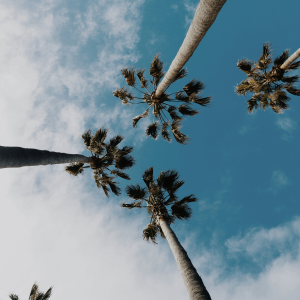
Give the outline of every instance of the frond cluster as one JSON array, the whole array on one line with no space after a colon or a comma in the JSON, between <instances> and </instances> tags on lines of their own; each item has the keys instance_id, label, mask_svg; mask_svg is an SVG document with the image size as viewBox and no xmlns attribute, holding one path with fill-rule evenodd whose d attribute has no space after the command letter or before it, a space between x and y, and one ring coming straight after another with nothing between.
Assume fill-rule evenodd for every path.
<instances>
[{"instance_id":1,"label":"frond cluster","mask_svg":"<svg viewBox=\"0 0 300 300\"><path fill-rule=\"evenodd\" d=\"M176 194L178 190L184 183L184 181L179 179L178 173L174 170L162 171L156 180L153 179L153 167L151 167L145 171L143 175L143 180L147 187L141 187L139 184L135 185L130 185L126 187L126 192L128 196L134 200L132 203L123 203L122 206L129 209L146 207L151 220L146 229L143 230L143 238L156 244L156 238L159 233L164 239L165 237L159 223L160 218L162 218L169 223L173 223L177 219L182 220L186 220L190 218L192 213L189 203L198 201L194 195L187 196L180 200L178 198Z\"/></svg>"},{"instance_id":2,"label":"frond cluster","mask_svg":"<svg viewBox=\"0 0 300 300\"><path fill-rule=\"evenodd\" d=\"M272 63L271 52L271 45L268 43L264 43L262 54L257 63L244 59L238 62L237 67L247 74L247 78L240 83L236 88L236 94L245 96L249 92L253 94L252 98L247 101L248 107L248 112L252 113L254 109L262 108L264 110L270 106L275 113L280 113L289 108L288 103L291 99L287 96L287 92L294 95L300 96L300 89L296 89L295 84L298 80L300 76L285 76L289 71L300 68L300 61L293 63L285 69L281 69L282 64L286 61L289 56L289 50L284 51L281 55L274 59L272 68L268 71L267 70Z\"/></svg>"},{"instance_id":3,"label":"frond cluster","mask_svg":"<svg viewBox=\"0 0 300 300\"><path fill-rule=\"evenodd\" d=\"M131 167L135 164L133 157L129 154L133 151L133 147L125 146L123 148L119 148L119 144L122 142L123 138L120 134L112 138L107 142L105 142L108 132L108 130L104 128L100 128L94 135L91 135L91 131L89 130L82 135L86 147L92 154L91 161L88 166L84 166L84 163L72 163L64 168L70 174L76 176L79 174L83 174L84 168L92 168L94 172L94 177L97 187L102 189L106 196L109 197L109 192L111 192L118 196L122 192L118 185L114 180L117 176L130 181L130 177L123 170ZM114 166L114 170L110 168Z\"/></svg>"},{"instance_id":4,"label":"frond cluster","mask_svg":"<svg viewBox=\"0 0 300 300\"><path fill-rule=\"evenodd\" d=\"M173 134L175 140L179 143L184 144L188 143L189 138L180 131L181 127L181 123L185 117L197 115L200 112L194 109L190 106L195 103L206 107L211 101L211 97L206 97L202 98L201 94L204 88L204 84L200 81L194 79L190 82L179 92L172 94L168 94L165 90L159 98L155 96L158 85L161 79L164 75L163 68L163 63L159 60L159 55L156 55L150 65L150 69L149 73L152 78L150 81L153 87L152 93L148 89L148 81L144 76L145 69L123 68L122 73L125 78L126 82L129 86L134 88L142 94L140 97L134 96L124 87L115 91L113 95L119 98L125 105L136 104L144 104L148 106L144 113L133 118L133 127L135 127L140 120L148 116L151 110L155 121L148 126L146 130L146 135L157 140L160 132L164 140L171 141L171 134ZM187 69L181 69L174 78L172 83L187 76ZM144 91L140 91L136 86L137 77Z\"/></svg>"},{"instance_id":5,"label":"frond cluster","mask_svg":"<svg viewBox=\"0 0 300 300\"><path fill-rule=\"evenodd\" d=\"M39 288L37 284L35 283L32 287L29 298L29 300L47 300L51 297L52 293L52 287L49 288L46 293L39 291ZM11 300L19 300L19 298L18 296L14 294L10 294L9 296Z\"/></svg>"}]
</instances>

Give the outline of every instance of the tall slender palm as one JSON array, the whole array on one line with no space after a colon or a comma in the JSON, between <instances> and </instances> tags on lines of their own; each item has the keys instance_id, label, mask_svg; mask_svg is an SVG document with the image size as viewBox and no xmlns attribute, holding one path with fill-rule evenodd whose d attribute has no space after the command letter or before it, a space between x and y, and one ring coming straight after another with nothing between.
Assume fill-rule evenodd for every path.
<instances>
[{"instance_id":1,"label":"tall slender palm","mask_svg":"<svg viewBox=\"0 0 300 300\"><path fill-rule=\"evenodd\" d=\"M104 128L100 128L93 136L89 130L84 134L82 136L87 149L93 153L91 157L75 154L69 154L56 152L52 152L44 150L32 149L17 147L6 147L0 146L0 168L12 168L28 166L33 166L53 164L72 163L64 169L72 175L77 176L78 174L82 174L85 168L92 168L94 172L94 177L97 187L102 188L106 196L109 197L109 192L111 191L116 195L120 195L120 189L117 185L117 183L113 181L115 177L119 177L130 180L129 176L125 172L121 171L131 167L135 164L133 157L128 154L132 152L133 147L126 146L119 148L118 146L124 138L120 135L111 138L109 142L105 143L105 140L107 136L108 130ZM114 176L110 176L106 173L108 172ZM89 165L85 166L83 165L87 162ZM114 169L110 169L110 167L114 167Z\"/></svg>"},{"instance_id":2,"label":"tall slender palm","mask_svg":"<svg viewBox=\"0 0 300 300\"><path fill-rule=\"evenodd\" d=\"M285 76L290 71L295 70L300 68L300 61L294 62L300 55L300 48L289 58L289 50L285 50L281 55L274 59L272 68L268 71L267 70L272 62L271 53L271 47L270 43L264 43L262 54L258 61L254 62L244 59L238 62L237 67L247 74L247 78L240 83L236 88L236 94L245 96L248 92L252 92L253 94L252 98L247 101L248 107L248 112L252 113L253 109L262 108L265 110L265 108L271 107L274 112L280 113L289 108L288 102L290 99L287 94L287 92L300 97L300 89L296 89L295 84L299 80L299 75L291 76Z\"/></svg>"},{"instance_id":3,"label":"tall slender palm","mask_svg":"<svg viewBox=\"0 0 300 300\"><path fill-rule=\"evenodd\" d=\"M49 288L46 293L39 291L39 288L37 284L35 283L32 287L29 297L29 300L47 300L51 297L52 293L52 287ZM9 296L11 300L19 300L19 297L15 294L10 294Z\"/></svg>"},{"instance_id":4,"label":"tall slender palm","mask_svg":"<svg viewBox=\"0 0 300 300\"><path fill-rule=\"evenodd\" d=\"M182 119L186 116L193 116L199 113L197 110L192 109L191 104L194 103L204 106L209 105L211 97L200 98L200 95L205 86L201 81L193 80L183 87L183 90L170 94L165 91L163 93L160 97L156 97L155 94L157 86L164 74L163 69L163 63L159 60L159 56L156 54L150 66L150 74L153 79L149 81L153 84L154 91L150 92L148 89L148 80L145 79L144 74L145 69L137 70L133 68L126 68L122 69L122 73L126 80L126 83L131 87L133 87L142 94L140 97L135 96L124 87L117 90L112 94L122 100L122 103L126 105L135 104L144 104L148 106L144 113L133 118L133 127L135 127L139 121L139 120L148 116L151 108L153 111L153 116L156 120L146 128L146 134L155 139L158 137L158 131L161 130L162 137L166 140L170 142L171 140L169 131L171 131L176 141L182 144L187 144L189 138L180 131ZM181 69L173 79L172 82L185 77L187 74L187 69ZM141 87L145 92L140 91L136 86L136 74L141 84ZM177 107L176 104L182 104Z\"/></svg>"},{"instance_id":5,"label":"tall slender palm","mask_svg":"<svg viewBox=\"0 0 300 300\"><path fill-rule=\"evenodd\" d=\"M174 170L161 172L156 180L153 179L153 168L151 167L144 172L143 177L146 187L141 187L139 184L135 185L130 185L126 187L126 194L135 200L131 203L123 203L122 206L129 209L146 207L151 220L147 228L143 230L143 238L147 241L151 240L155 244L158 232L162 238L166 238L171 248L190 298L192 300L210 300L211 298L202 281L183 247L181 245L172 229L171 230L170 224L175 222L176 219L182 220L191 218L192 212L189 203L197 201L197 198L192 194L179 200L176 194L177 190L184 184L184 181L179 179L178 173ZM147 205L142 205L144 203Z\"/></svg>"},{"instance_id":6,"label":"tall slender palm","mask_svg":"<svg viewBox=\"0 0 300 300\"><path fill-rule=\"evenodd\" d=\"M174 80L180 71L193 54L196 49L208 30L211 26L215 20L219 12L227 0L201 0L198 5L193 20L191 24L184 40L176 56L172 62L165 76L161 82L158 86L155 92L155 96L158 98L161 96Z\"/></svg>"}]
</instances>

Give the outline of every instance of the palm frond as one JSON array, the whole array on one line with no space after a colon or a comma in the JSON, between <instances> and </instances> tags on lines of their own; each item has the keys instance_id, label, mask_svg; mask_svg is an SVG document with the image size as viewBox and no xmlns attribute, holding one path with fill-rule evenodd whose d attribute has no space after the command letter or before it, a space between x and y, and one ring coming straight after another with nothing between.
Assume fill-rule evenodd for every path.
<instances>
[{"instance_id":1,"label":"palm frond","mask_svg":"<svg viewBox=\"0 0 300 300\"><path fill-rule=\"evenodd\" d=\"M94 147L98 146L102 147L104 146L104 142L107 136L108 130L109 129L103 128L99 128L101 129L97 130L95 134L91 137L91 141L90 143L92 147Z\"/></svg>"},{"instance_id":2,"label":"palm frond","mask_svg":"<svg viewBox=\"0 0 300 300\"><path fill-rule=\"evenodd\" d=\"M159 230L157 226L152 224L148 224L148 226L147 228L143 230L143 239L147 239L146 240L148 243L150 240L154 243L157 244L156 241L157 234Z\"/></svg>"},{"instance_id":3,"label":"palm frond","mask_svg":"<svg viewBox=\"0 0 300 300\"><path fill-rule=\"evenodd\" d=\"M106 147L108 152L110 150L115 150L118 144L119 144L123 141L124 137L121 135L117 135L110 139L110 140Z\"/></svg>"},{"instance_id":4,"label":"palm frond","mask_svg":"<svg viewBox=\"0 0 300 300\"><path fill-rule=\"evenodd\" d=\"M204 83L198 80L194 79L191 82L186 85L183 89L186 93L189 96L195 93L197 94L203 90L204 88Z\"/></svg>"},{"instance_id":5,"label":"palm frond","mask_svg":"<svg viewBox=\"0 0 300 300\"><path fill-rule=\"evenodd\" d=\"M188 104L183 104L178 107L178 111L183 115L188 116L193 116L199 113L199 111L192 109L190 105Z\"/></svg>"},{"instance_id":6,"label":"palm frond","mask_svg":"<svg viewBox=\"0 0 300 300\"><path fill-rule=\"evenodd\" d=\"M243 95L244 97L247 93L248 92L252 90L252 87L248 79L243 80L239 85L237 85L235 90L238 95Z\"/></svg>"},{"instance_id":7,"label":"palm frond","mask_svg":"<svg viewBox=\"0 0 300 300\"><path fill-rule=\"evenodd\" d=\"M261 57L259 59L257 64L256 65L258 69L262 70L266 69L271 62L272 62L271 53L271 44L269 43L264 43L263 45L263 49Z\"/></svg>"},{"instance_id":8,"label":"palm frond","mask_svg":"<svg viewBox=\"0 0 300 300\"><path fill-rule=\"evenodd\" d=\"M35 296L39 293L39 289L37 284L35 283L34 283L31 289L30 295L29 298L35 298Z\"/></svg>"},{"instance_id":9,"label":"palm frond","mask_svg":"<svg viewBox=\"0 0 300 300\"><path fill-rule=\"evenodd\" d=\"M277 67L279 67L287 60L289 56L289 52L290 52L289 50L285 50L282 54L274 59L274 65Z\"/></svg>"},{"instance_id":10,"label":"palm frond","mask_svg":"<svg viewBox=\"0 0 300 300\"><path fill-rule=\"evenodd\" d=\"M284 90L285 89L291 94L298 96L300 96L300 89L296 89L293 85L294 84L289 84L291 83L283 85Z\"/></svg>"},{"instance_id":11,"label":"palm frond","mask_svg":"<svg viewBox=\"0 0 300 300\"><path fill-rule=\"evenodd\" d=\"M52 287L50 287L44 295L42 300L47 300L51 297L52 293Z\"/></svg>"},{"instance_id":12,"label":"palm frond","mask_svg":"<svg viewBox=\"0 0 300 300\"><path fill-rule=\"evenodd\" d=\"M162 171L157 179L157 181L158 185L164 189L169 193L172 194L176 192L184 183L184 181L183 180L179 180L179 176L177 171L173 170L170 170L166 171Z\"/></svg>"},{"instance_id":13,"label":"palm frond","mask_svg":"<svg viewBox=\"0 0 300 300\"><path fill-rule=\"evenodd\" d=\"M299 69L300 67L300 60L298 61L293 63L289 65L286 69L286 70L290 71L288 70L292 70Z\"/></svg>"},{"instance_id":14,"label":"palm frond","mask_svg":"<svg viewBox=\"0 0 300 300\"><path fill-rule=\"evenodd\" d=\"M107 184L109 185L111 191L117 196L119 196L121 193L121 189L118 187L116 182L112 181L112 180L111 178L108 182L107 180Z\"/></svg>"},{"instance_id":15,"label":"palm frond","mask_svg":"<svg viewBox=\"0 0 300 300\"><path fill-rule=\"evenodd\" d=\"M171 208L172 212L172 216L180 220L186 219L185 220L189 219L192 215L192 209L185 203L179 203L177 200L172 206Z\"/></svg>"},{"instance_id":16,"label":"palm frond","mask_svg":"<svg viewBox=\"0 0 300 300\"><path fill-rule=\"evenodd\" d=\"M192 102L193 102L205 107L209 104L211 103L211 101L212 97L210 96L202 98L201 99L200 95L194 93L190 96L189 97L189 101Z\"/></svg>"},{"instance_id":17,"label":"palm frond","mask_svg":"<svg viewBox=\"0 0 300 300\"><path fill-rule=\"evenodd\" d=\"M199 200L195 197L196 196L192 194L188 196L186 196L177 203L183 204L186 203L190 203L198 201Z\"/></svg>"},{"instance_id":18,"label":"palm frond","mask_svg":"<svg viewBox=\"0 0 300 300\"><path fill-rule=\"evenodd\" d=\"M154 183L153 182L153 167L151 167L146 170L145 171L142 176L143 178L143 180L148 188L149 188L150 184Z\"/></svg>"},{"instance_id":19,"label":"palm frond","mask_svg":"<svg viewBox=\"0 0 300 300\"><path fill-rule=\"evenodd\" d=\"M112 174L127 180L130 180L130 177L124 172L117 170L112 170L111 173Z\"/></svg>"},{"instance_id":20,"label":"palm frond","mask_svg":"<svg viewBox=\"0 0 300 300\"><path fill-rule=\"evenodd\" d=\"M162 131L161 131L163 139L168 140L166 141L171 142L170 134L169 133L168 128L170 124L169 122L164 122L162 125Z\"/></svg>"},{"instance_id":21,"label":"palm frond","mask_svg":"<svg viewBox=\"0 0 300 300\"><path fill-rule=\"evenodd\" d=\"M187 76L187 69L185 68L181 68L183 69L180 69L172 81L173 84L174 82Z\"/></svg>"},{"instance_id":22,"label":"palm frond","mask_svg":"<svg viewBox=\"0 0 300 300\"><path fill-rule=\"evenodd\" d=\"M244 59L240 61L238 61L237 66L237 67L248 75L250 75L253 71L253 62L249 60Z\"/></svg>"},{"instance_id":23,"label":"palm frond","mask_svg":"<svg viewBox=\"0 0 300 300\"><path fill-rule=\"evenodd\" d=\"M141 83L141 88L147 88L148 86L148 80L145 79L144 76L145 69L139 69L141 70L137 70L137 76L139 79Z\"/></svg>"},{"instance_id":24,"label":"palm frond","mask_svg":"<svg viewBox=\"0 0 300 300\"><path fill-rule=\"evenodd\" d=\"M135 163L135 161L133 157L129 155L115 155L115 168L123 170L132 167Z\"/></svg>"},{"instance_id":25,"label":"palm frond","mask_svg":"<svg viewBox=\"0 0 300 300\"><path fill-rule=\"evenodd\" d=\"M284 77L280 80L283 82L292 83L296 83L298 81L299 77L300 76L297 75L293 76L282 76Z\"/></svg>"},{"instance_id":26,"label":"palm frond","mask_svg":"<svg viewBox=\"0 0 300 300\"><path fill-rule=\"evenodd\" d=\"M168 110L167 110L169 114L173 121L177 120L181 120L182 119L177 113L177 107L175 106L170 105L168 108Z\"/></svg>"},{"instance_id":27,"label":"palm frond","mask_svg":"<svg viewBox=\"0 0 300 300\"><path fill-rule=\"evenodd\" d=\"M141 205L143 202L144 201L140 201L138 202L134 202L127 204L129 203L122 203L121 206L122 207L129 209L138 208L142 208Z\"/></svg>"},{"instance_id":28,"label":"palm frond","mask_svg":"<svg viewBox=\"0 0 300 300\"><path fill-rule=\"evenodd\" d=\"M162 63L159 59L159 55L157 53L154 58L150 65L150 70L149 72L152 77L153 77L153 81L152 82L153 86L157 86L160 80L163 76L164 75L163 68L163 61Z\"/></svg>"},{"instance_id":29,"label":"palm frond","mask_svg":"<svg viewBox=\"0 0 300 300\"><path fill-rule=\"evenodd\" d=\"M165 239L166 239L166 238L162 229L160 225L157 225L157 227L162 238ZM172 223L171 221L170 223Z\"/></svg>"},{"instance_id":30,"label":"palm frond","mask_svg":"<svg viewBox=\"0 0 300 300\"><path fill-rule=\"evenodd\" d=\"M180 132L181 126L181 120L174 120L171 125L171 130L175 139L178 143L186 145L187 143L188 145L189 138L187 136Z\"/></svg>"},{"instance_id":31,"label":"palm frond","mask_svg":"<svg viewBox=\"0 0 300 300\"><path fill-rule=\"evenodd\" d=\"M135 200L140 200L144 198L147 194L147 192L146 188L142 188L139 184L135 185L130 185L126 186L125 191L127 194L127 196L133 198Z\"/></svg>"},{"instance_id":32,"label":"palm frond","mask_svg":"<svg viewBox=\"0 0 300 300\"><path fill-rule=\"evenodd\" d=\"M133 127L134 128L135 128L140 119L147 117L149 114L149 110L147 109L144 113L138 116L137 116L132 119L133 121L132 125Z\"/></svg>"},{"instance_id":33,"label":"palm frond","mask_svg":"<svg viewBox=\"0 0 300 300\"><path fill-rule=\"evenodd\" d=\"M19 299L18 295L14 294L10 294L9 296L11 300L19 300Z\"/></svg>"},{"instance_id":34,"label":"palm frond","mask_svg":"<svg viewBox=\"0 0 300 300\"><path fill-rule=\"evenodd\" d=\"M120 89L116 89L113 93L113 95L123 101L122 102L122 103L128 105L130 104L130 101L134 100L135 97L133 96L131 92L130 92L124 87Z\"/></svg>"},{"instance_id":35,"label":"palm frond","mask_svg":"<svg viewBox=\"0 0 300 300\"><path fill-rule=\"evenodd\" d=\"M79 174L83 174L84 169L82 168L84 164L85 163L73 163L69 164L69 165L65 167L65 171L69 173L70 175L77 176Z\"/></svg>"},{"instance_id":36,"label":"palm frond","mask_svg":"<svg viewBox=\"0 0 300 300\"><path fill-rule=\"evenodd\" d=\"M176 92L175 97L177 100L185 102L189 102L190 101L189 99L189 95L188 97L184 91L178 91L180 92Z\"/></svg>"},{"instance_id":37,"label":"palm frond","mask_svg":"<svg viewBox=\"0 0 300 300\"><path fill-rule=\"evenodd\" d=\"M158 137L159 122L157 121L155 121L155 122L147 126L146 130L146 134L147 136L151 136L152 138L157 139Z\"/></svg>"},{"instance_id":38,"label":"palm frond","mask_svg":"<svg viewBox=\"0 0 300 300\"><path fill-rule=\"evenodd\" d=\"M87 132L82 135L82 137L84 141L84 143L88 150L89 146L90 148L91 136L91 130L88 130Z\"/></svg>"},{"instance_id":39,"label":"palm frond","mask_svg":"<svg viewBox=\"0 0 300 300\"><path fill-rule=\"evenodd\" d=\"M126 83L130 86L134 86L135 84L135 72L134 68L125 68L121 70L121 71L123 75L126 80Z\"/></svg>"}]
</instances>

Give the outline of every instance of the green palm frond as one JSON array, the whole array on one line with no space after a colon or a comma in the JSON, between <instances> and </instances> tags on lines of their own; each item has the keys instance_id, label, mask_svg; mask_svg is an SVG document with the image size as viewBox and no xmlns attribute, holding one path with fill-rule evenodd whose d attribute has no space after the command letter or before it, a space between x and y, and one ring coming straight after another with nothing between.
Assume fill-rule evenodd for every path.
<instances>
[{"instance_id":1,"label":"green palm frond","mask_svg":"<svg viewBox=\"0 0 300 300\"><path fill-rule=\"evenodd\" d=\"M253 69L252 61L244 60L238 62L238 67L249 76L237 86L235 91L239 95L245 96L248 92L252 92L253 94L252 98L247 101L248 107L248 112L252 113L254 109L262 108L264 110L270 106L275 113L280 113L289 108L288 103L290 99L286 94L285 90L291 94L298 96L300 96L300 91L293 84L299 81L299 76L286 76L287 72L295 68L300 67L300 63L297 62L285 69L281 68L282 64L286 61L289 55L289 50L284 51L281 55L274 59L273 65L271 69L267 71L268 66L272 63L271 54L271 46L269 43L265 43L263 47L263 53Z\"/></svg>"},{"instance_id":2,"label":"green palm frond","mask_svg":"<svg viewBox=\"0 0 300 300\"><path fill-rule=\"evenodd\" d=\"M151 240L154 244L158 244L156 242L157 233L159 232L158 225L148 224L147 228L143 230L143 239L145 239L148 243Z\"/></svg>"},{"instance_id":3,"label":"green palm frond","mask_svg":"<svg viewBox=\"0 0 300 300\"><path fill-rule=\"evenodd\" d=\"M70 175L77 176L79 174L83 174L84 169L83 168L84 163L71 163L71 164L65 167L65 171L69 173Z\"/></svg>"},{"instance_id":4,"label":"green palm frond","mask_svg":"<svg viewBox=\"0 0 300 300\"><path fill-rule=\"evenodd\" d=\"M125 190L127 194L127 196L133 198L134 200L138 200L145 199L143 198L147 195L147 191L146 188L142 188L139 184L135 185L128 185Z\"/></svg>"}]
</instances>

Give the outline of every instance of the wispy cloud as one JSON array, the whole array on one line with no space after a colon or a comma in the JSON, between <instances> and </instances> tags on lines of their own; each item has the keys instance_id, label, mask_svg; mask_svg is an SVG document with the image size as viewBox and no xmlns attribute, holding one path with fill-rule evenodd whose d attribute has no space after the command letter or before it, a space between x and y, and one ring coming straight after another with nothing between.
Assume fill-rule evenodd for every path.
<instances>
[{"instance_id":1,"label":"wispy cloud","mask_svg":"<svg viewBox=\"0 0 300 300\"><path fill-rule=\"evenodd\" d=\"M282 139L286 140L290 140L292 138L292 134L294 130L295 130L297 126L297 122L288 117L279 117L276 122L276 125L281 129L285 131L286 132L282 135Z\"/></svg>"},{"instance_id":2,"label":"wispy cloud","mask_svg":"<svg viewBox=\"0 0 300 300\"><path fill-rule=\"evenodd\" d=\"M275 193L280 189L290 184L290 182L288 178L285 173L279 170L275 170L277 171L273 171L270 182L270 186L267 191L271 191Z\"/></svg>"}]
</instances>

